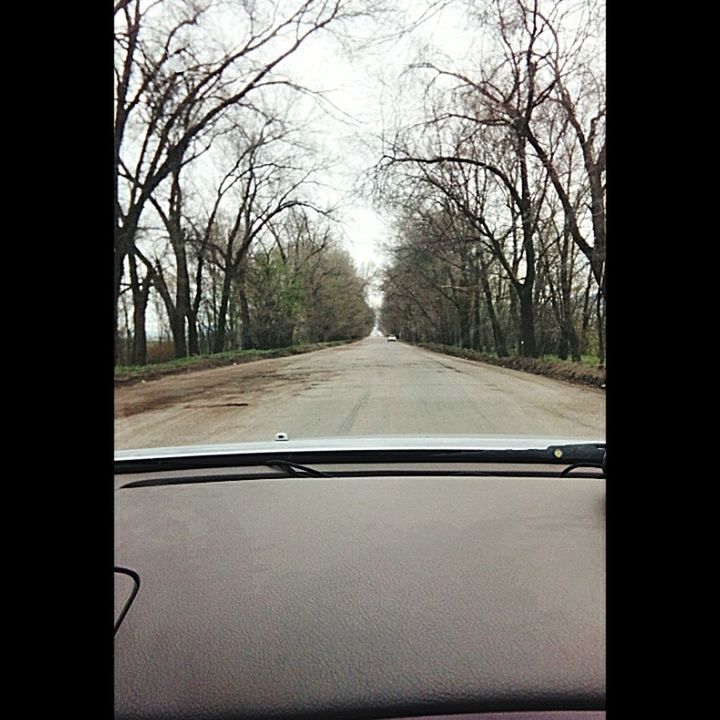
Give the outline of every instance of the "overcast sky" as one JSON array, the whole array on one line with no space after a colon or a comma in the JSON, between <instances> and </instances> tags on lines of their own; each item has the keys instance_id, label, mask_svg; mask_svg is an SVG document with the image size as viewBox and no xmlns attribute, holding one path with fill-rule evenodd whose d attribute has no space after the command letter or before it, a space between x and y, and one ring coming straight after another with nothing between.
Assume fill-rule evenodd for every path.
<instances>
[{"instance_id":1,"label":"overcast sky","mask_svg":"<svg viewBox=\"0 0 720 720\"><path fill-rule=\"evenodd\" d=\"M327 150L341 158L341 163L325 176L326 182L335 189L337 199L343 203L340 213L343 241L360 267L381 267L387 259L384 247L392 233L391 220L382 210L375 209L370 199L359 191L363 176L379 159L381 151L379 136L398 121L409 122L419 113L421 100L417 85L407 73L408 66L416 60L420 51L444 53L452 47L456 57L461 56L469 41L467 33L463 31L463 4L461 0L437 2L430 0L396 1L397 13L381 22L363 19L354 21L351 31L358 43L351 55L332 32L317 33L283 64L282 70L307 87L324 91L334 107L324 114L317 132ZM399 28L413 24L413 32L397 36Z\"/></svg>"}]
</instances>

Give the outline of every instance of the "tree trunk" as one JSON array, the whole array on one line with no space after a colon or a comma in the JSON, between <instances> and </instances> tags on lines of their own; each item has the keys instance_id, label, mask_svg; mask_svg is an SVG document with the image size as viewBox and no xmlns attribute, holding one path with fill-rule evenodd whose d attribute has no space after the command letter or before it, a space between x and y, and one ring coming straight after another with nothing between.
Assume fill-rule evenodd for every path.
<instances>
[{"instance_id":1,"label":"tree trunk","mask_svg":"<svg viewBox=\"0 0 720 720\"><path fill-rule=\"evenodd\" d=\"M134 245L134 239L139 221L139 209L133 208L124 219L124 223L120 224L120 218L116 216L116 223L114 233L114 285L113 289L114 295L114 337L118 338L119 322L119 304L121 283L124 273L125 259L131 256ZM115 353L115 363L117 363L117 347Z\"/></svg>"},{"instance_id":2,"label":"tree trunk","mask_svg":"<svg viewBox=\"0 0 720 720\"><path fill-rule=\"evenodd\" d=\"M149 271L144 279L140 281L137 270L135 255L128 255L130 271L131 289L133 300L133 340L130 364L135 365L147 365L146 309L149 297L150 281Z\"/></svg>"},{"instance_id":3,"label":"tree trunk","mask_svg":"<svg viewBox=\"0 0 720 720\"><path fill-rule=\"evenodd\" d=\"M175 297L170 318L174 343L174 354L176 358L182 358L188 356L187 347L186 322L187 315L190 309L189 304L189 285L185 249L182 239L173 238L173 245L176 261L176 288ZM168 307L169 314L172 308Z\"/></svg>"},{"instance_id":4,"label":"tree trunk","mask_svg":"<svg viewBox=\"0 0 720 720\"><path fill-rule=\"evenodd\" d=\"M226 333L227 317L231 291L232 289L232 279L229 258L226 261L226 272L224 273L221 293L220 304L218 311L217 325L216 334L213 347L213 353L220 353L225 349Z\"/></svg>"},{"instance_id":5,"label":"tree trunk","mask_svg":"<svg viewBox=\"0 0 720 720\"><path fill-rule=\"evenodd\" d=\"M136 305L133 313L134 325L133 348L133 357L131 365L143 365L147 364L147 348L145 308L140 305Z\"/></svg>"},{"instance_id":6,"label":"tree trunk","mask_svg":"<svg viewBox=\"0 0 720 720\"><path fill-rule=\"evenodd\" d=\"M175 357L180 358L188 356L186 328L186 322L190 312L189 280L184 240L180 238L173 243L176 259L176 292L174 314L172 322L175 341Z\"/></svg>"},{"instance_id":7,"label":"tree trunk","mask_svg":"<svg viewBox=\"0 0 720 720\"><path fill-rule=\"evenodd\" d=\"M116 246L114 256L114 284L113 321L115 344L114 364L118 365L118 350L119 328L119 314L120 290L122 279L125 254L119 251L116 241Z\"/></svg>"},{"instance_id":8,"label":"tree trunk","mask_svg":"<svg viewBox=\"0 0 720 720\"><path fill-rule=\"evenodd\" d=\"M197 256L197 267L195 279L195 294L188 313L188 335L189 351L190 355L201 355L199 331L199 314L202 297L202 281L203 275L204 259L202 254L205 250L204 244Z\"/></svg>"},{"instance_id":9,"label":"tree trunk","mask_svg":"<svg viewBox=\"0 0 720 720\"><path fill-rule=\"evenodd\" d=\"M187 258L187 239L182 224L182 216L183 196L180 184L180 175L182 167L179 163L172 171L172 182L167 211L162 206L154 197L150 197L150 201L161 217L168 233L175 260L175 294L174 301L170 300L168 291L165 300L172 330L174 342L174 354L176 358L182 358L188 356L186 324L191 313L190 290L190 285Z\"/></svg>"},{"instance_id":10,"label":"tree trunk","mask_svg":"<svg viewBox=\"0 0 720 720\"><path fill-rule=\"evenodd\" d=\"M606 368L606 354L605 331L604 304L604 299L602 293L599 291L597 299L597 312L599 357L601 366Z\"/></svg>"},{"instance_id":11,"label":"tree trunk","mask_svg":"<svg viewBox=\"0 0 720 720\"><path fill-rule=\"evenodd\" d=\"M192 309L190 309L187 314L188 326L188 353L192 356L201 355L198 328L197 313Z\"/></svg>"},{"instance_id":12,"label":"tree trunk","mask_svg":"<svg viewBox=\"0 0 720 720\"><path fill-rule=\"evenodd\" d=\"M561 333L560 340L558 348L558 355L561 360L566 361L570 353L570 345L568 336L564 329L561 329Z\"/></svg>"},{"instance_id":13,"label":"tree trunk","mask_svg":"<svg viewBox=\"0 0 720 720\"><path fill-rule=\"evenodd\" d=\"M480 258L481 266L480 279L483 292L485 298L488 315L491 325L496 353L500 357L506 357L510 354L508 350L504 334L496 313L491 290L487 274L487 268L481 254Z\"/></svg>"},{"instance_id":14,"label":"tree trunk","mask_svg":"<svg viewBox=\"0 0 720 720\"><path fill-rule=\"evenodd\" d=\"M570 347L570 351L571 357L574 362L581 362L580 344L579 339L571 318L570 320L567 335Z\"/></svg>"},{"instance_id":15,"label":"tree trunk","mask_svg":"<svg viewBox=\"0 0 720 720\"><path fill-rule=\"evenodd\" d=\"M247 298L243 282L240 286L239 292L242 327L242 349L251 349L256 347L256 345Z\"/></svg>"},{"instance_id":16,"label":"tree trunk","mask_svg":"<svg viewBox=\"0 0 720 720\"><path fill-rule=\"evenodd\" d=\"M519 295L520 304L521 350L520 354L524 357L537 357L537 353L534 329L534 315L532 286L529 287L525 282Z\"/></svg>"},{"instance_id":17,"label":"tree trunk","mask_svg":"<svg viewBox=\"0 0 720 720\"><path fill-rule=\"evenodd\" d=\"M535 257L535 250L533 238L534 232L534 218L532 198L528 176L525 139L525 130L518 130L518 154L520 162L521 188L521 220L526 269L525 278L519 291L520 298L521 332L522 355L526 357L537 357L537 352L535 338L535 325L533 295L536 276Z\"/></svg>"},{"instance_id":18,"label":"tree trunk","mask_svg":"<svg viewBox=\"0 0 720 720\"><path fill-rule=\"evenodd\" d=\"M175 357L184 357L184 338L185 336L184 317L179 324L175 304L165 279L159 262L155 274L156 281L155 285L164 303L173 340ZM183 355L178 355L178 347L183 347Z\"/></svg>"},{"instance_id":19,"label":"tree trunk","mask_svg":"<svg viewBox=\"0 0 720 720\"><path fill-rule=\"evenodd\" d=\"M520 320L518 310L518 294L512 284L510 284L509 301L509 305L507 319L507 328L506 333L510 338L510 346L514 348L517 344L517 354L521 355L520 337L518 331Z\"/></svg>"},{"instance_id":20,"label":"tree trunk","mask_svg":"<svg viewBox=\"0 0 720 720\"><path fill-rule=\"evenodd\" d=\"M583 304L581 334L580 338L581 352L587 352L588 348L588 334L592 309L590 299L592 284L594 279L593 272L588 273L588 278L583 299Z\"/></svg>"},{"instance_id":21,"label":"tree trunk","mask_svg":"<svg viewBox=\"0 0 720 720\"><path fill-rule=\"evenodd\" d=\"M171 324L174 346L174 354L176 358L182 358L187 356L186 331L185 323L186 317L176 312L171 320Z\"/></svg>"},{"instance_id":22,"label":"tree trunk","mask_svg":"<svg viewBox=\"0 0 720 720\"><path fill-rule=\"evenodd\" d=\"M121 296L125 331L124 343L120 352L116 351L117 359L120 364L129 365L129 357L132 340L131 328L129 319L128 306L125 293Z\"/></svg>"}]
</instances>

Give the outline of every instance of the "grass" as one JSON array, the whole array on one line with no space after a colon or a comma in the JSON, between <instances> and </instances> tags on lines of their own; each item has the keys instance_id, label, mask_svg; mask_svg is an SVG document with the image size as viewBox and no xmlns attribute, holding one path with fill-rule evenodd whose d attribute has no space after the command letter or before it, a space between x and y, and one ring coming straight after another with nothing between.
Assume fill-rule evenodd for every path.
<instances>
[{"instance_id":1,"label":"grass","mask_svg":"<svg viewBox=\"0 0 720 720\"><path fill-rule=\"evenodd\" d=\"M468 349L432 343L415 343L418 345L432 351L469 360L477 361L540 375L576 384L580 384L604 389L606 385L606 374L605 369L598 366L598 357L587 354L580 363L560 360L557 356L546 356L537 359L514 356L502 358Z\"/></svg>"},{"instance_id":2,"label":"grass","mask_svg":"<svg viewBox=\"0 0 720 720\"><path fill-rule=\"evenodd\" d=\"M591 354L586 355L581 355L581 359L580 363L585 366L595 368L600 368L600 360L599 356ZM541 357L541 359L549 362L566 362L568 363L573 362L570 358L563 360L557 355L551 354L546 354Z\"/></svg>"},{"instance_id":3,"label":"grass","mask_svg":"<svg viewBox=\"0 0 720 720\"><path fill-rule=\"evenodd\" d=\"M130 384L136 382L149 380L182 372L188 372L249 362L266 359L290 356L314 351L353 342L352 339L326 342L295 345L281 348L240 350L229 351L208 355L179 358L140 366L116 366L114 370L115 384Z\"/></svg>"}]
</instances>

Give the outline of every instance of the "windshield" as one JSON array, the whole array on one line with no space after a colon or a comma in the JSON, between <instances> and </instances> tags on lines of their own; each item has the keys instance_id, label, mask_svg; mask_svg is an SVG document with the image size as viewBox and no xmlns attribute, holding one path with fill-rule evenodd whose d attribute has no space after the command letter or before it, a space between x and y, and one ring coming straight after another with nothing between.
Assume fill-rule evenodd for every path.
<instances>
[{"instance_id":1,"label":"windshield","mask_svg":"<svg viewBox=\"0 0 720 720\"><path fill-rule=\"evenodd\" d=\"M268 441L407 436L604 439L606 370L605 91L605 5L592 0L122 0L115 3L114 205L115 445L117 450Z\"/></svg>"}]
</instances>

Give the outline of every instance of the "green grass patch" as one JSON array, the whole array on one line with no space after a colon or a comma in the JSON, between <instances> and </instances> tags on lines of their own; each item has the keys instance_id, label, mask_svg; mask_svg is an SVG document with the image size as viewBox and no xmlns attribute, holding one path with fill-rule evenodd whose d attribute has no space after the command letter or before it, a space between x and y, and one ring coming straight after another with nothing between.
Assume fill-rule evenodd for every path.
<instances>
[{"instance_id":1,"label":"green grass patch","mask_svg":"<svg viewBox=\"0 0 720 720\"><path fill-rule=\"evenodd\" d=\"M585 366L595 368L599 368L601 363L599 356L591 354L581 355L581 359L580 363ZM558 355L546 354L540 359L550 362L571 363L575 362L569 358L566 360L562 360Z\"/></svg>"},{"instance_id":2,"label":"green grass patch","mask_svg":"<svg viewBox=\"0 0 720 720\"><path fill-rule=\"evenodd\" d=\"M289 346L281 348L237 350L208 355L179 358L163 362L150 364L142 366L115 366L114 371L115 384L131 384L136 382L150 380L169 375L245 363L259 360L283 357L306 353L353 342L353 340L332 341Z\"/></svg>"}]
</instances>

